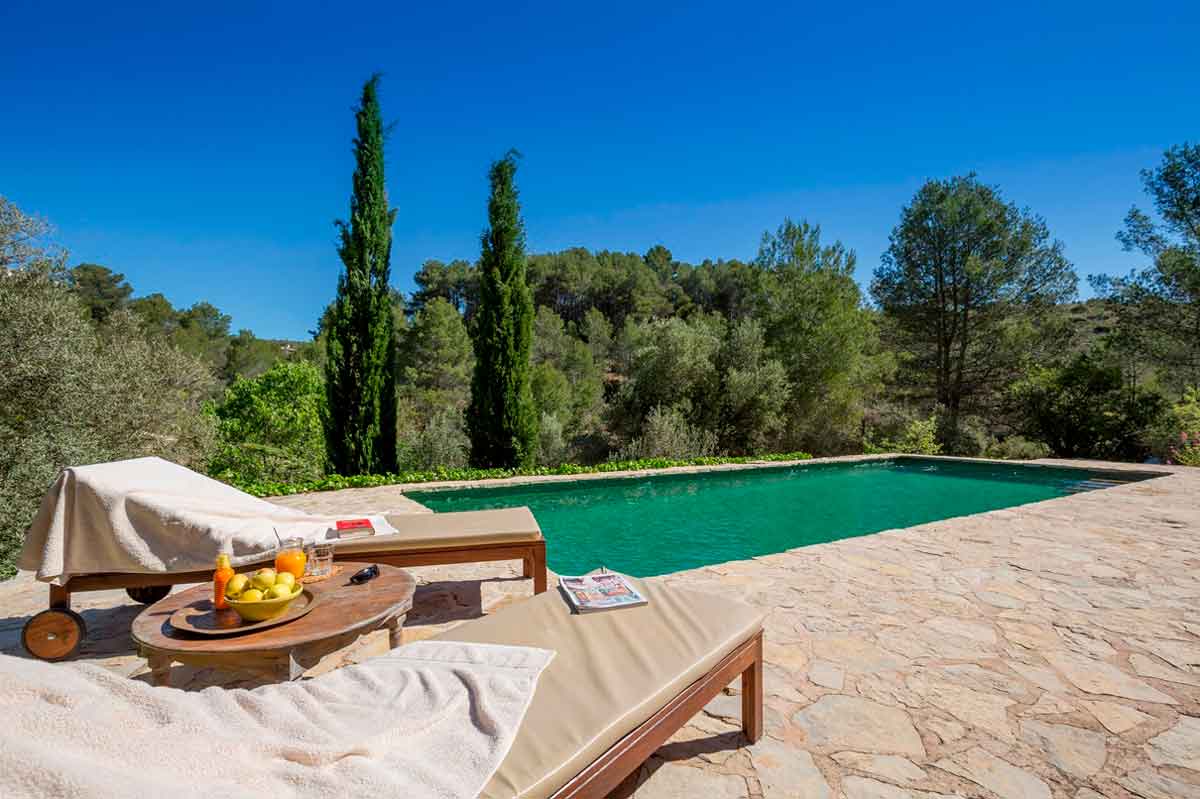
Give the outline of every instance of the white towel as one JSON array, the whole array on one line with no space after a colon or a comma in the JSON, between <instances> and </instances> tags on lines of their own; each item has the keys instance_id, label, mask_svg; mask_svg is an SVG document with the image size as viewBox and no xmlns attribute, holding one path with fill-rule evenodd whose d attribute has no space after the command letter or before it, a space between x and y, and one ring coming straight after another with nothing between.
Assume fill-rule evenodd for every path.
<instances>
[{"instance_id":1,"label":"white towel","mask_svg":"<svg viewBox=\"0 0 1200 799\"><path fill-rule=\"evenodd\" d=\"M28 531L18 567L36 572L38 580L63 582L74 575L101 572L140 573L187 572L213 568L217 553L231 552L234 567L257 560L278 547L276 535L301 538L307 541L324 540L340 518L314 515L270 503L161 458L150 457L65 469L44 497L38 514ZM381 516L369 516L378 534L398 532ZM357 512L349 518L365 516Z\"/></svg>"},{"instance_id":2,"label":"white towel","mask_svg":"<svg viewBox=\"0 0 1200 799\"><path fill-rule=\"evenodd\" d=\"M555 654L542 649L428 641L403 646L384 656L304 681L267 686L251 690L211 688L198 692L153 687L88 664L52 664L0 655L0 795L8 799L109 799L113 797L176 799L241 799L425 797L432 799L474 799L505 758L532 697L539 675Z\"/></svg>"}]
</instances>

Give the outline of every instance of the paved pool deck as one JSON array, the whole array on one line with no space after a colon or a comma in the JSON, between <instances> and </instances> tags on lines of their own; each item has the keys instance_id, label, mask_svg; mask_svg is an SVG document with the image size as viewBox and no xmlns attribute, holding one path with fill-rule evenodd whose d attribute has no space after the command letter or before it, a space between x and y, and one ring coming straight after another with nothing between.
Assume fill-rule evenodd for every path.
<instances>
[{"instance_id":1,"label":"paved pool deck","mask_svg":"<svg viewBox=\"0 0 1200 799\"><path fill-rule=\"evenodd\" d=\"M1105 468L1160 472L1162 477L1082 494L671 574L657 579L746 601L766 610L766 736L748 748L738 733L736 684L716 700L616 792L615 797L787 797L885 799L948 797L1200 799L1200 470L1102 464ZM516 563L414 569L422 584L404 633L414 641L530 595ZM146 670L129 645L128 624L138 610L118 591L77 596L92 633L82 657L138 679ZM0 586L0 652L19 654L19 630L28 616L45 606L45 589L23 575ZM391 486L288 498L286 504L317 509L327 502L352 511L401 509L403 494ZM176 666L173 680L186 687L253 684L248 678ZM385 645L376 635L318 665L314 672L373 656ZM1085 462L1041 461L1053 465L1100 466Z\"/></svg>"}]
</instances>

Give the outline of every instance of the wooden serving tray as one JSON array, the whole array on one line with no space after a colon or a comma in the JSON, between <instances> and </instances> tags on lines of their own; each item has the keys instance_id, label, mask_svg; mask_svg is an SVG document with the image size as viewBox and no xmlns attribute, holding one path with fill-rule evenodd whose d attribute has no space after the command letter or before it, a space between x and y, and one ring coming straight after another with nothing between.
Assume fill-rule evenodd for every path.
<instances>
[{"instance_id":1,"label":"wooden serving tray","mask_svg":"<svg viewBox=\"0 0 1200 799\"><path fill-rule=\"evenodd\" d=\"M206 636L223 636L238 635L272 627L296 620L310 612L317 605L317 597L305 587L300 596L293 600L284 613L274 618L259 622L245 622L232 608L214 609L211 599L198 600L181 607L172 614L169 620L172 627L183 632Z\"/></svg>"}]
</instances>

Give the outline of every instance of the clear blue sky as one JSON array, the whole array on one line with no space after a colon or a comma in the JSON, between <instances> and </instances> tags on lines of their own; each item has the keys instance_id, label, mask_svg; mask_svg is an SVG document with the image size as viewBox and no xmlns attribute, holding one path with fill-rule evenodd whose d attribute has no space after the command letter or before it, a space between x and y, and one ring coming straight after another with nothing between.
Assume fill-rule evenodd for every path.
<instances>
[{"instance_id":1,"label":"clear blue sky","mask_svg":"<svg viewBox=\"0 0 1200 799\"><path fill-rule=\"evenodd\" d=\"M347 214L354 102L365 77L380 69L385 117L396 125L389 143L388 184L399 215L394 229L393 280L404 291L424 258L475 258L485 218L486 166L512 146L525 154L519 174L531 251L581 246L641 252L662 242L680 259L753 257L761 232L789 216L811 220L858 252L861 280L869 279L901 207L924 180L974 170L1016 202L1045 216L1080 273L1123 272L1137 263L1112 238L1130 204L1145 204L1137 174L1171 144L1200 139L1200 3L888 3L487 4L369 3L35 3L7 0L0 5L0 194L54 222L74 261L95 261L125 273L139 294L161 291L180 307L206 298L263 337L303 337L333 293L338 269L332 220Z\"/></svg>"}]
</instances>

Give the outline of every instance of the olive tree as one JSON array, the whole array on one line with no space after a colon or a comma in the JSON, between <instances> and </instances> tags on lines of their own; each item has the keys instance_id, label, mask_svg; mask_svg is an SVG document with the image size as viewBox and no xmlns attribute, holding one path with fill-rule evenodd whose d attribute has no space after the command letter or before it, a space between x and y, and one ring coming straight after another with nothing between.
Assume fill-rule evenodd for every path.
<instances>
[{"instance_id":1,"label":"olive tree","mask_svg":"<svg viewBox=\"0 0 1200 799\"><path fill-rule=\"evenodd\" d=\"M141 335L138 321L127 311L114 312L100 330L93 325L88 310L61 280L39 268L24 268L0 273L0 410L0 575L9 576L26 528L36 512L41 496L63 467L155 454L193 468L203 469L213 442L213 421L200 407L217 384L209 366L160 340L150 340Z\"/></svg>"}]
</instances>

